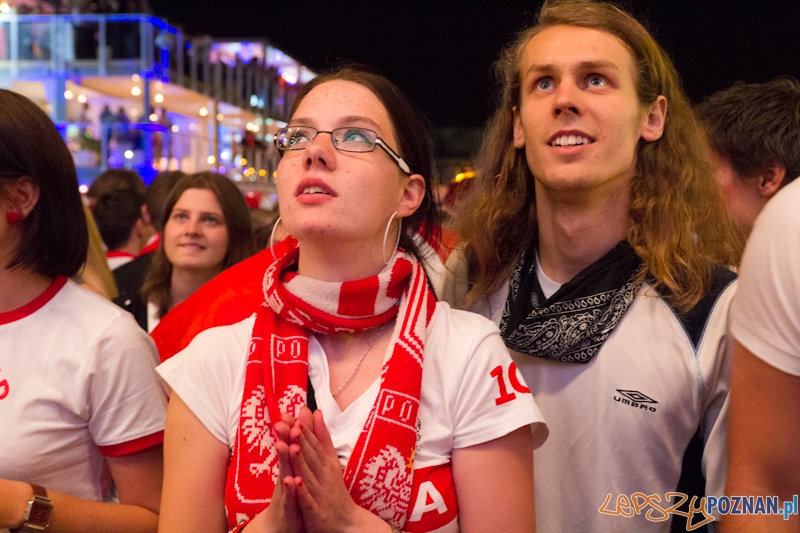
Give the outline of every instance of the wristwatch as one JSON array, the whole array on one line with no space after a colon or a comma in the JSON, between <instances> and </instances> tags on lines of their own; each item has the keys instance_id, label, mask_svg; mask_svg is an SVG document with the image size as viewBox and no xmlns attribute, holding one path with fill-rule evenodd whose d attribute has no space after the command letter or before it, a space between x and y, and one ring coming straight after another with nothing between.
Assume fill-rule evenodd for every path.
<instances>
[{"instance_id":1,"label":"wristwatch","mask_svg":"<svg viewBox=\"0 0 800 533\"><path fill-rule=\"evenodd\" d=\"M29 500L25 518L21 527L17 529L10 529L11 533L28 533L45 531L49 524L53 508L51 500L48 498L46 490L39 485L31 484L34 494L33 498Z\"/></svg>"}]
</instances>

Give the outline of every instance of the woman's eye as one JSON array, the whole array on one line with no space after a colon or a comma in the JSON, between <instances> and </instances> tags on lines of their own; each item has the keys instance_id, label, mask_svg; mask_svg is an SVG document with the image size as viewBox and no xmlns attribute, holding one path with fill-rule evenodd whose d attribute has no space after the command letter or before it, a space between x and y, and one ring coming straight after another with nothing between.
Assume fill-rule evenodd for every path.
<instances>
[{"instance_id":1,"label":"woman's eye","mask_svg":"<svg viewBox=\"0 0 800 533\"><path fill-rule=\"evenodd\" d=\"M207 224L215 226L220 225L223 223L217 218L212 216L208 216L203 218L203 221Z\"/></svg>"},{"instance_id":2,"label":"woman's eye","mask_svg":"<svg viewBox=\"0 0 800 533\"><path fill-rule=\"evenodd\" d=\"M184 213L176 213L171 217L175 220L184 220L188 218L186 214Z\"/></svg>"},{"instance_id":3,"label":"woman's eye","mask_svg":"<svg viewBox=\"0 0 800 533\"><path fill-rule=\"evenodd\" d=\"M369 135L366 131L355 128L353 129L347 129L337 136L339 142L345 143L348 145L371 145L372 141Z\"/></svg>"},{"instance_id":4,"label":"woman's eye","mask_svg":"<svg viewBox=\"0 0 800 533\"><path fill-rule=\"evenodd\" d=\"M292 132L289 138L289 145L305 144L311 142L311 138L307 132L300 130L302 131L298 131Z\"/></svg>"},{"instance_id":5,"label":"woman's eye","mask_svg":"<svg viewBox=\"0 0 800 533\"><path fill-rule=\"evenodd\" d=\"M364 141L368 138L362 131L357 129L349 130L343 135L342 139L349 142L356 141Z\"/></svg>"}]
</instances>

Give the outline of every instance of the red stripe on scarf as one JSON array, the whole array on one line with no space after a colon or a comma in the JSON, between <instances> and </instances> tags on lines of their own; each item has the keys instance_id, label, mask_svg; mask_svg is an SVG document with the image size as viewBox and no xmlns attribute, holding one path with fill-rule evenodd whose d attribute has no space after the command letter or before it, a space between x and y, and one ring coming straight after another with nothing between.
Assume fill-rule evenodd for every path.
<instances>
[{"instance_id":1,"label":"red stripe on scarf","mask_svg":"<svg viewBox=\"0 0 800 533\"><path fill-rule=\"evenodd\" d=\"M230 526L254 516L269 505L278 473L278 461L274 446L276 439L272 421L278 421L282 412L296 417L307 398L308 340L311 332L326 334L364 330L381 324L399 315L390 341L391 353L382 369L380 392L345 470L345 481L355 502L397 527L402 527L408 512L421 385L425 330L435 308L435 297L429 289L424 271L414 258L398 250L390 268L367 280L343 283L338 291L328 286L325 295L337 294L340 302L321 302L326 309L369 310L367 314L348 318L327 313L309 304L307 300L319 301L319 294L294 294L285 288L286 281L298 277L291 270L300 254L295 246L283 253L265 272L263 286L266 304L257 314L250 344L239 425L226 480L226 510ZM386 287L386 293L401 296L400 302L382 301L381 287ZM343 304L343 300L366 298L365 294L371 295L371 304L349 303ZM298 283L293 290L313 292L314 283ZM374 316L376 304L387 311Z\"/></svg>"},{"instance_id":2,"label":"red stripe on scarf","mask_svg":"<svg viewBox=\"0 0 800 533\"><path fill-rule=\"evenodd\" d=\"M346 282L342 283L342 294L352 294L352 297L344 298L339 298L338 314L345 316L367 316L375 314L375 303L378 296L380 285L378 277L376 276L362 280Z\"/></svg>"}]
</instances>

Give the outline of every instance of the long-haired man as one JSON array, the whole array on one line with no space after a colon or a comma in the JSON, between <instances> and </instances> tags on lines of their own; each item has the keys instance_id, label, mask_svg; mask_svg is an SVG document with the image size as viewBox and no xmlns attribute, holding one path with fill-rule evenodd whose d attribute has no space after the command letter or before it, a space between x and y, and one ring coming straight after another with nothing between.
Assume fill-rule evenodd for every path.
<instances>
[{"instance_id":1,"label":"long-haired man","mask_svg":"<svg viewBox=\"0 0 800 533\"><path fill-rule=\"evenodd\" d=\"M721 494L724 486L725 448L724 408L728 390L726 315L735 288L734 275L721 265L736 264L741 248L704 155L704 140L670 59L643 26L630 15L609 4L586 1L545 2L535 26L524 30L496 64L502 85L501 100L485 134L475 186L459 222L465 246L450 262L453 273L443 291L451 302L494 318L519 370L548 421L551 438L537 451L535 471L537 528L541 531L664 531L670 528L670 507L666 492ZM498 377L498 402L525 388L516 374Z\"/></svg>"}]
</instances>

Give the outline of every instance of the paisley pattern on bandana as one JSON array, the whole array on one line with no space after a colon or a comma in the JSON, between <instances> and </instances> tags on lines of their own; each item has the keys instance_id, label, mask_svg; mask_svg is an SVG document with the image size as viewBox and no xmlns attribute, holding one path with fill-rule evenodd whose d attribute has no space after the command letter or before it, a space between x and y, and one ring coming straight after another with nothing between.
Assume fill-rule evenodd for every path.
<instances>
[{"instance_id":1,"label":"paisley pattern on bandana","mask_svg":"<svg viewBox=\"0 0 800 533\"><path fill-rule=\"evenodd\" d=\"M561 287L549 300L544 297L536 273L536 242L523 254L509 281L509 292L501 322L501 335L509 348L521 353L553 361L569 363L586 363L598 353L603 343L613 331L633 301L642 284L636 279L643 262L623 240L604 256Z\"/></svg>"}]
</instances>

